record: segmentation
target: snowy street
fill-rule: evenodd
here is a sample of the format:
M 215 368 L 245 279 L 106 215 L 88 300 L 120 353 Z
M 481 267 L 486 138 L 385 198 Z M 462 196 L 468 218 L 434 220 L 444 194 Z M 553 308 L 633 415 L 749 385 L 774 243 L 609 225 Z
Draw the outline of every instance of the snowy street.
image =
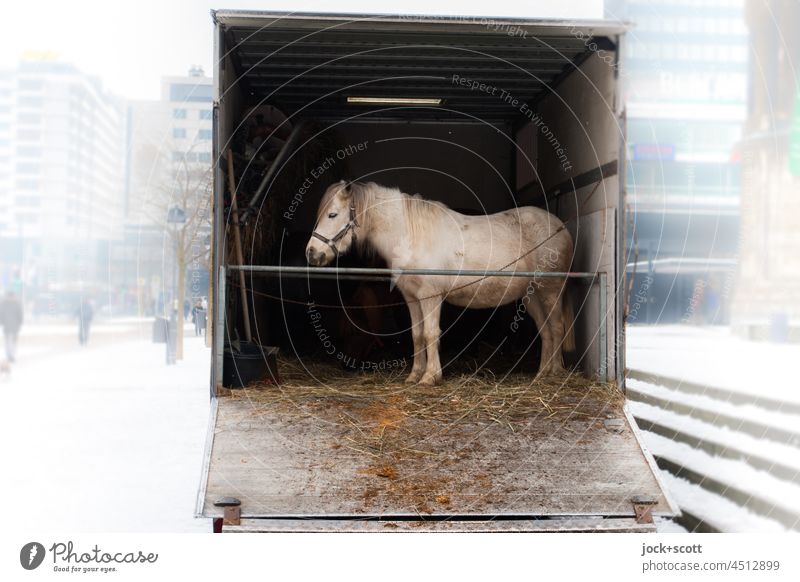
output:
M 184 361 L 166 367 L 164 344 L 152 344 L 150 320 L 120 320 L 95 326 L 88 347 L 79 348 L 74 324 L 30 324 L 23 328 L 17 361 L 9 376 L 0 376 L 0 385 L 5 395 L 0 429 L 5 447 L 3 497 L 9 502 L 6 516 L 22 531 L 83 532 L 103 531 L 210 532 L 210 521 L 193 517 L 207 427 L 210 350 L 187 327 Z M 652 375 L 653 380 L 628 379 L 630 408 L 643 430 L 644 441 L 662 465 L 665 481 L 677 503 L 694 518 L 723 531 L 781 531 L 796 526 L 795 516 L 800 514 L 800 427 L 797 386 L 788 382 L 790 366 L 800 359 L 799 346 L 744 342 L 722 330 L 667 326 L 630 328 L 628 334 L 628 368 Z M 678 385 L 662 386 L 663 378 L 678 378 L 717 389 L 713 394 L 691 393 Z M 751 397 L 766 398 L 767 406 L 738 401 Z M 679 527 L 667 525 L 660 531 L 674 531 Z M 769 370 L 759 382 L 759 370 Z M 775 403 L 786 402 L 785 410 Z
M 9 501 L 6 518 L 24 531 L 210 532 L 210 522 L 192 518 L 208 417 L 209 352 L 202 339 L 186 333 L 185 359 L 174 366 L 166 367 L 164 344 L 153 344 L 150 338 L 150 322 L 131 321 L 95 326 L 87 348 L 78 346 L 75 325 L 27 325 L 21 332 L 18 359 L 9 377 L 0 378 L 5 398 L 0 425 L 5 450 L 3 498 Z

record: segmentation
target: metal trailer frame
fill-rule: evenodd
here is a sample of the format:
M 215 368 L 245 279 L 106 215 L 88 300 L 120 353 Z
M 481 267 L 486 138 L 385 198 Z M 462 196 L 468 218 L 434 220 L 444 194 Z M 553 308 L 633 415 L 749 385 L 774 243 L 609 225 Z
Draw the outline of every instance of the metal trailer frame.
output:
M 212 344 L 215 350 L 212 367 L 212 392 L 222 384 L 222 342 L 217 340 L 217 335 L 226 336 L 224 317 L 220 312 L 225 304 L 224 284 L 220 276 L 225 245 L 224 210 L 220 202 L 224 197 L 223 165 L 227 144 L 220 143 L 221 130 L 220 103 L 224 96 L 221 73 L 230 54 L 226 45 L 226 28 L 266 21 L 295 23 L 303 29 L 308 20 L 330 23 L 332 29 L 344 21 L 350 24 L 370 24 L 378 30 L 383 26 L 412 21 L 432 31 L 453 25 L 512 29 L 517 26 L 544 33 L 569 29 L 576 38 L 599 37 L 600 49 L 606 46 L 602 38 L 611 38 L 616 45 L 614 53 L 618 60 L 622 35 L 628 28 L 627 24 L 598 20 L 551 20 L 516 18 L 493 18 L 430 16 L 365 15 L 361 14 L 286 13 L 270 11 L 234 10 L 211 11 L 216 25 L 214 39 L 214 98 L 213 113 L 214 135 L 212 143 L 215 166 L 213 206 L 214 228 L 212 262 L 214 266 L 214 288 L 217 292 L 213 302 L 214 312 L 212 331 Z M 615 380 L 624 392 L 624 332 L 621 324 L 624 307 L 618 299 L 611 308 L 603 309 L 608 299 L 608 272 L 599 272 L 575 277 L 570 273 L 554 273 L 553 276 L 591 279 L 591 285 L 599 284 L 598 300 L 600 328 L 597 341 L 603 345 L 597 351 L 604 356 L 597 364 L 604 378 L 609 362 L 607 325 L 609 312 L 613 315 L 614 335 Z M 600 182 L 616 173 L 619 179 L 619 213 L 624 207 L 624 143 L 620 143 L 619 161 L 610 172 L 606 167 L 596 168 L 574 177 L 548 192 L 548 200 L 556 200 L 568 187 L 575 191 L 594 181 Z M 621 251 L 624 247 L 624 222 L 617 220 L 615 236 L 618 251 L 615 266 L 620 280 L 614 296 L 624 287 L 625 261 Z M 255 198 L 260 197 L 275 174 L 278 163 L 283 161 L 297 133 L 293 132 L 262 181 Z M 554 49 L 565 58 L 573 58 L 572 65 L 578 66 L 593 53 L 581 44 L 581 48 L 572 52 L 562 47 Z M 359 273 L 316 270 L 309 277 L 351 277 L 371 274 L 368 269 Z M 291 271 L 282 266 L 267 270 L 251 265 L 240 269 L 289 276 Z M 618 124 L 624 124 L 623 104 L 618 91 L 612 105 Z M 573 71 L 565 70 L 551 76 L 548 84 L 553 90 Z M 357 121 L 365 123 L 389 122 L 394 119 L 390 116 Z M 245 220 L 254 210 L 252 203 L 239 211 Z M 475 119 L 451 118 L 447 123 L 476 123 Z M 442 123 L 439 119 L 429 120 L 422 118 L 414 123 Z M 613 66 L 615 78 L 619 76 L 619 62 Z M 546 97 L 542 92 L 532 105 Z M 454 276 L 458 272 L 440 273 Z M 504 272 L 501 276 L 517 276 Z M 256 71 L 254 64 L 247 70 Z
M 463 271 L 418 269 L 320 268 L 250 265 L 223 265 L 226 236 L 223 203 L 225 187 L 222 167 L 227 144 L 221 143 L 222 130 L 221 103 L 224 96 L 222 73 L 228 54 L 226 43 L 226 26 L 245 26 L 255 21 L 274 20 L 297 20 L 300 26 L 306 26 L 303 20 L 326 21 L 335 24 L 345 19 L 362 24 L 367 21 L 379 29 L 385 23 L 408 22 L 407 18 L 389 15 L 303 14 L 227 10 L 211 12 L 215 23 L 214 49 L 213 157 L 214 161 L 213 232 L 213 310 L 211 383 L 212 413 L 197 507 L 197 516 L 203 515 L 217 406 L 217 395 L 222 387 L 224 345 L 226 337 L 226 278 L 228 271 L 243 271 L 266 276 L 386 280 L 396 275 L 409 274 L 437 276 L 447 275 L 515 277 L 561 277 L 580 280 L 597 287 L 598 310 L 597 319 L 599 376 L 602 381 L 608 380 L 608 315 L 613 317 L 615 372 L 614 381 L 624 393 L 624 306 L 622 302 L 625 273 L 625 222 L 617 219 L 614 236 L 617 252 L 612 262 L 619 279 L 612 305 L 608 305 L 609 272 L 557 272 Z M 619 78 L 619 52 L 626 25 L 604 21 L 579 21 L 500 18 L 490 21 L 496 26 L 523 26 L 542 31 L 564 30 L 568 27 L 583 34 L 613 39 L 615 56 L 614 77 Z M 619 190 L 617 218 L 621 217 L 625 208 L 625 186 L 624 175 L 626 154 L 624 140 L 620 140 L 618 158 L 613 168 L 602 166 L 571 178 L 565 186 L 575 192 L 594 181 L 601 183 L 609 176 L 617 175 Z M 240 522 L 237 500 L 226 499 L 216 505 L 225 508 L 225 523 L 235 531 L 262 531 L 259 526 Z M 431 30 L 465 23 L 455 18 L 419 16 L 414 19 Z M 580 522 L 564 522 L 566 530 L 583 531 L 614 531 L 614 527 L 595 523 Z M 662 490 L 669 515 L 680 514 L 679 509 L 664 488 L 652 459 L 644 455 Z M 633 500 L 639 525 L 650 518 L 650 499 Z M 625 112 L 620 94 L 616 90 L 612 106 L 616 122 L 624 132 Z M 281 524 L 270 530 L 303 530 L 302 524 L 291 524 L 288 516 L 283 516 Z M 625 416 L 641 449 L 641 437 L 626 409 Z M 275 174 L 272 167 L 266 174 L 259 189 L 259 196 Z M 553 200 L 565 192 L 561 183 L 556 189 L 548 192 L 548 200 Z M 571 71 L 566 71 L 551 80 L 550 87 L 555 88 Z M 581 51 L 572 63 L 577 68 L 590 53 Z M 370 119 L 369 124 L 397 121 L 392 116 Z M 445 123 L 473 123 L 473 120 L 452 118 Z M 438 123 L 442 120 L 421 118 L 414 123 Z M 504 530 L 484 523 L 484 531 Z M 345 531 L 369 531 L 365 529 L 344 527 Z M 329 524 L 331 531 L 342 531 L 341 527 Z M 245 217 L 252 209 L 248 207 L 240 210 Z M 367 524 L 377 516 L 366 516 Z M 559 530 L 558 525 L 542 529 Z M 532 526 L 524 531 L 534 531 L 538 527 Z M 286 157 L 280 153 L 275 162 Z

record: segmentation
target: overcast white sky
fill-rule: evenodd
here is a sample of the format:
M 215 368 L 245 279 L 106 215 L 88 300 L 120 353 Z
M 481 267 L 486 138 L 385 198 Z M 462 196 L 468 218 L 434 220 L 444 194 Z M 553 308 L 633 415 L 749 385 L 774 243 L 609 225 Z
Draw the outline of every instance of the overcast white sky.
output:
M 212 29 L 210 10 L 224 8 L 292 11 L 427 14 L 448 14 L 488 16 L 601 18 L 603 0 L 482 0 L 245 0 L 60 0 L 38 1 L 12 0 L 3 7 L 5 25 L 0 40 L 0 67 L 14 67 L 26 50 L 56 52 L 62 60 L 72 62 L 85 72 L 98 75 L 113 92 L 129 98 L 159 98 L 159 78 L 165 75 L 184 74 L 191 64 L 201 64 L 209 75 L 211 71 Z

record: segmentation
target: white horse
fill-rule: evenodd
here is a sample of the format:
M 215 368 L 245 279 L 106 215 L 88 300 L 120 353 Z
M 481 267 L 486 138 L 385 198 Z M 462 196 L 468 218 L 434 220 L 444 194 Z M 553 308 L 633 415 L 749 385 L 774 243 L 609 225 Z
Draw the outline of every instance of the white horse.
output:
M 567 272 L 572 260 L 573 242 L 563 223 L 550 213 L 535 207 L 522 207 L 484 216 L 467 216 L 454 211 L 442 204 L 373 183 L 348 183 L 341 181 L 328 187 L 320 203 L 315 229 L 306 248 L 307 262 L 313 266 L 325 266 L 356 244 L 368 252 L 377 252 L 392 269 L 493 270 Z M 410 311 L 415 361 L 406 382 L 431 385 L 440 382 L 442 373 L 438 350 L 442 301 L 469 308 L 485 308 L 506 304 L 521 298 L 527 312 L 536 324 L 542 339 L 542 357 L 538 374 L 556 374 L 564 371 L 561 350 L 574 350 L 573 315 L 569 302 L 560 298 L 566 282 L 564 277 L 498 277 L 451 275 L 403 275 L 394 277 L 394 282 L 404 297 Z

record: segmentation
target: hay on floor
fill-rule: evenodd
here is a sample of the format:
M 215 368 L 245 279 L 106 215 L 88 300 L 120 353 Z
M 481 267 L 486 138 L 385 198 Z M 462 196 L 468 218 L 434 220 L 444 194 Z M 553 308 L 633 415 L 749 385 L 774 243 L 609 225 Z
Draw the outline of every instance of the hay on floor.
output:
M 539 421 L 567 423 L 571 420 L 591 420 L 620 415 L 624 398 L 617 386 L 592 380 L 574 372 L 560 376 L 535 378 L 529 374 L 498 376 L 487 370 L 446 370 L 444 382 L 434 387 L 405 384 L 406 370 L 358 372 L 347 371 L 333 363 L 316 360 L 301 361 L 281 358 L 279 362 L 281 385 L 265 382 L 254 383 L 244 389 L 232 391 L 231 397 L 247 399 L 254 404 L 254 414 L 279 413 L 285 418 L 300 417 L 317 417 L 341 426 L 339 444 L 379 459 L 398 454 L 426 455 L 435 453 L 417 447 L 420 435 L 433 422 L 438 427 L 492 424 L 515 433 L 520 426 Z

